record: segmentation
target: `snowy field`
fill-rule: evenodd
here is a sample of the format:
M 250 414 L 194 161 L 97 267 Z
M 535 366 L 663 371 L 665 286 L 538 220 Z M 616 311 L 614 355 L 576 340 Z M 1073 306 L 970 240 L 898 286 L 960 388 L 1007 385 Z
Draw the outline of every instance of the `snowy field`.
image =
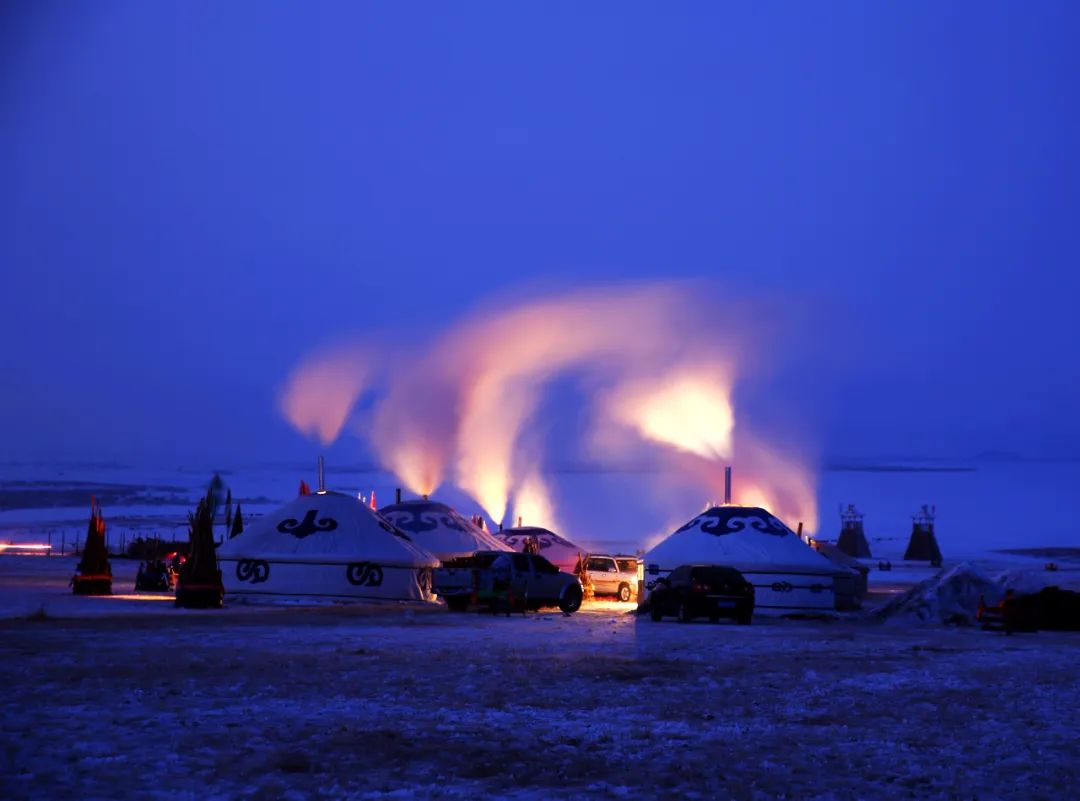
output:
M 167 594 L 134 593 L 135 561 L 113 559 L 116 596 L 76 599 L 67 586 L 76 558 L 0 556 L 0 798 L 212 799 L 217 798 L 540 798 L 1063 799 L 1080 797 L 1080 722 L 1080 634 L 1003 635 L 921 622 L 912 614 L 880 623 L 871 613 L 826 621 L 756 621 L 753 626 L 652 624 L 618 603 L 588 604 L 574 617 L 543 613 L 500 618 L 405 606 L 231 606 L 221 611 L 176 610 Z M 1080 542 L 1073 505 L 1080 466 L 990 464 L 952 472 L 851 470 L 824 473 L 819 490 L 823 536 L 836 536 L 835 506 L 854 501 L 867 513 L 867 532 L 876 557 L 893 560 L 892 572 L 870 571 L 874 607 L 936 572 L 900 559 L 917 505 L 938 503 L 938 533 L 947 571 L 966 559 L 988 575 L 1005 572 L 1029 582 L 1080 587 Z M 103 499 L 111 546 L 135 536 L 185 537 L 185 515 L 204 489 L 211 470 L 149 470 L 106 466 L 0 465 L 0 542 L 67 542 L 84 534 L 91 492 Z M 571 537 L 605 550 L 633 550 L 663 527 L 668 515 L 620 503 L 621 477 L 574 475 L 560 486 L 560 509 Z M 266 466 L 224 475 L 249 519 L 294 496 L 301 470 Z M 392 499 L 393 477 L 371 471 L 330 471 L 330 486 Z M 1048 547 L 1074 551 L 1023 555 L 1001 550 Z M 467 498 L 445 498 L 469 513 Z
M 573 616 L 533 614 L 508 618 L 402 606 L 245 607 L 199 612 L 175 610 L 167 596 L 126 594 L 112 598 L 74 598 L 65 587 L 73 559 L 0 556 L 0 798 L 212 799 L 217 798 L 610 798 L 989 799 L 1076 798 L 1080 789 L 1074 766 L 1080 763 L 1080 634 L 1006 635 L 964 629 L 859 621 L 758 621 L 753 626 L 653 623 L 612 602 L 594 605 Z M 116 560 L 117 590 L 125 593 L 132 563 Z

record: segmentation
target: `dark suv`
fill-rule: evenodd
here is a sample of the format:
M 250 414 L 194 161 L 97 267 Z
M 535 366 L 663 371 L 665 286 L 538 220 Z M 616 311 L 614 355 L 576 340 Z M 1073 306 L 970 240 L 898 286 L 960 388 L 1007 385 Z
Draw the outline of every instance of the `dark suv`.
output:
M 680 622 L 688 622 L 698 617 L 706 617 L 712 622 L 716 622 L 722 617 L 731 617 L 744 626 L 750 624 L 754 607 L 754 588 L 740 572 L 730 567 L 710 565 L 684 565 L 675 569 L 666 577 L 657 579 L 649 598 L 651 620 L 658 621 L 665 616 L 676 616 Z
M 448 560 L 433 572 L 434 592 L 445 600 L 451 611 L 463 611 L 473 604 L 489 604 L 492 608 L 502 605 L 537 609 L 546 606 L 558 606 L 566 615 L 575 612 L 580 608 L 583 596 L 582 584 L 577 576 L 563 572 L 542 556 L 509 551 L 478 551 L 473 555 Z

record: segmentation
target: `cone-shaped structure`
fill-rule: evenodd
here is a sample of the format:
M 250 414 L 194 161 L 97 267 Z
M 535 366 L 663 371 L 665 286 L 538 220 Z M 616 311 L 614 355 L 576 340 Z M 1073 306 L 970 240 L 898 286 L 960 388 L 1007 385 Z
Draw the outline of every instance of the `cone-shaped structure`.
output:
M 755 588 L 755 613 L 776 614 L 831 611 L 835 609 L 834 575 L 850 576 L 851 570 L 832 563 L 804 542 L 780 520 L 763 508 L 726 505 L 708 509 L 695 517 L 645 554 L 646 586 L 682 565 L 718 565 L 737 568 Z
M 207 494 L 200 502 L 195 512 L 189 515 L 189 553 L 187 559 L 180 567 L 176 586 L 176 606 L 188 608 L 220 608 L 223 603 L 224 590 L 216 553 L 213 530 L 214 509 L 217 504 L 217 486 L 212 482 Z
M 588 551 L 544 527 L 519 526 L 491 532 L 493 536 L 515 551 L 525 551 L 533 542 L 538 548 L 538 552 L 550 562 L 564 571 L 573 573 L 577 570 L 579 557 L 587 555 Z
M 844 553 L 855 558 L 873 558 L 864 531 L 863 515 L 857 511 L 854 505 L 849 504 L 846 510 L 841 511 L 841 519 L 842 523 L 841 530 L 836 546 Z
M 411 500 L 388 505 L 379 511 L 387 520 L 441 560 L 447 560 L 460 556 L 468 555 L 480 550 L 511 550 L 510 546 L 480 528 L 444 503 L 428 500 Z
M 82 595 L 96 595 L 111 594 L 112 576 L 105 540 L 105 525 L 100 506 L 92 500 L 89 522 L 81 559 L 71 583 L 74 593 Z
M 227 541 L 218 550 L 229 595 L 422 601 L 431 599 L 431 571 L 440 560 L 353 495 L 322 491 L 298 497 L 279 509 L 256 519 L 241 536 Z
M 238 501 L 235 515 L 233 519 L 229 535 L 230 538 L 236 537 L 244 531 L 244 524 L 241 507 L 241 505 Z
M 913 516 L 913 524 L 912 531 L 904 557 L 905 560 L 918 561 L 927 561 L 934 565 L 940 565 L 942 561 L 942 555 L 936 539 L 934 528 L 935 511 L 924 504 L 919 513 Z

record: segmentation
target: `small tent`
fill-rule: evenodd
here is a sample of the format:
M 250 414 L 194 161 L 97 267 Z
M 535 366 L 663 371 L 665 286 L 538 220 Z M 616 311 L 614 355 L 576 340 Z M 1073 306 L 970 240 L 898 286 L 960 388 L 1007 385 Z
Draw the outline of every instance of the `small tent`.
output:
M 230 538 L 235 537 L 244 532 L 244 522 L 242 512 L 241 505 L 238 501 L 236 508 L 236 513 L 232 520 L 229 535 Z
M 854 505 L 849 504 L 846 510 L 841 511 L 841 531 L 837 543 L 837 547 L 848 556 L 858 559 L 868 559 L 872 556 L 864 530 L 864 516 L 855 509 Z
M 87 535 L 83 546 L 82 557 L 71 582 L 74 594 L 85 595 L 105 595 L 112 593 L 112 576 L 105 537 L 106 528 L 100 505 L 92 499 Z
M 411 500 L 396 503 L 383 507 L 380 512 L 391 524 L 408 535 L 441 560 L 448 560 L 460 556 L 468 555 L 480 550 L 512 550 L 509 546 L 458 513 L 446 504 L 428 500 Z
M 248 525 L 243 534 L 222 544 L 218 550 L 227 595 L 274 596 L 294 596 L 318 598 L 431 601 L 431 569 L 439 564 L 436 557 L 352 495 L 324 491 L 299 496 L 276 511 L 262 516 Z
M 833 611 L 835 607 L 834 575 L 847 569 L 834 564 L 805 543 L 780 520 L 763 508 L 725 505 L 706 509 L 646 553 L 644 557 L 646 586 L 684 564 L 707 564 L 729 566 L 738 569 L 755 588 L 755 613 L 780 614 Z
M 551 531 L 541 527 L 520 526 L 501 530 L 491 533 L 513 551 L 524 551 L 527 543 L 534 537 L 540 554 L 550 562 L 564 571 L 572 573 L 576 570 L 579 558 L 588 554 L 588 550 L 581 547 Z
M 213 525 L 215 510 L 219 496 L 216 484 L 212 482 L 207 494 L 199 503 L 195 512 L 189 514 L 189 549 L 187 558 L 178 571 L 175 600 L 177 606 L 187 608 L 220 608 L 223 604 L 224 589 L 222 575 L 215 548 Z M 216 475 L 215 481 L 220 481 Z
M 935 509 L 924 505 L 919 512 L 913 516 L 913 522 L 912 531 L 904 557 L 905 560 L 916 561 L 927 561 L 936 566 L 940 566 L 942 559 L 942 555 L 936 539 L 934 528 Z

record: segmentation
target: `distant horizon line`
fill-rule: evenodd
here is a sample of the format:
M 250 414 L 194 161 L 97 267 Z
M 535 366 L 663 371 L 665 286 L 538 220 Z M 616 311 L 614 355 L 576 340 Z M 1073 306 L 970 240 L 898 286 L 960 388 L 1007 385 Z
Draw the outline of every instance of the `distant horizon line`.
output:
M 1080 463 L 1080 456 L 1033 456 L 1001 452 L 984 452 L 970 457 L 906 456 L 830 459 L 818 468 L 823 472 L 975 472 L 980 464 L 999 463 L 1052 464 Z M 0 462 L 0 467 L 44 467 L 70 469 L 126 470 L 157 469 L 186 473 L 216 473 L 228 475 L 250 469 L 269 469 L 304 473 L 316 470 L 314 458 L 310 464 L 294 460 L 243 461 L 227 467 L 213 460 L 185 460 L 170 466 L 158 460 L 7 459 Z M 619 474 L 663 473 L 668 469 L 657 462 L 641 461 L 623 464 L 583 461 L 550 464 L 542 470 L 548 474 L 591 474 L 596 473 Z M 393 473 L 373 462 L 353 462 L 337 463 L 326 461 L 327 474 L 350 474 Z

